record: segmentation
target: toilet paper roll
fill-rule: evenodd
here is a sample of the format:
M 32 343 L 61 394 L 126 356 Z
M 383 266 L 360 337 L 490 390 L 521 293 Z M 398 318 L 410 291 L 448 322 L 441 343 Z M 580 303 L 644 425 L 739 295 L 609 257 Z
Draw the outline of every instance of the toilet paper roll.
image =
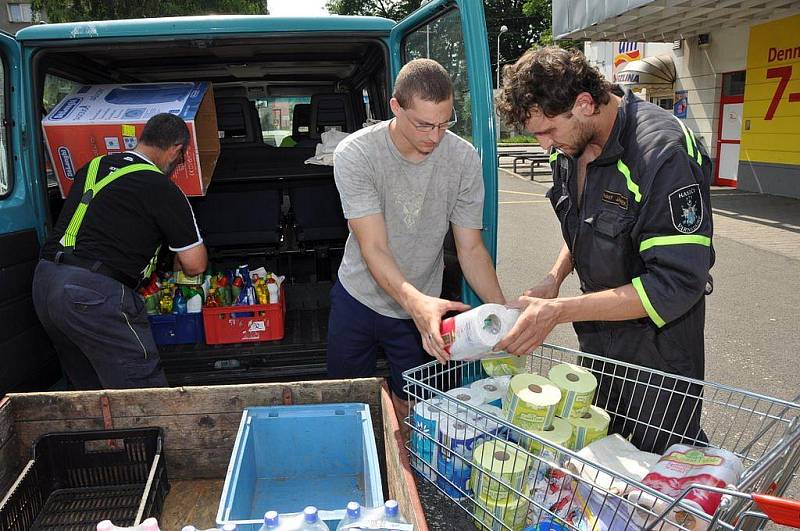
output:
M 610 422 L 610 415 L 604 410 L 595 406 L 590 406 L 586 412 L 576 417 L 569 417 L 568 420 L 573 427 L 573 432 L 568 443 L 568 447 L 576 451 L 580 450 L 586 445 L 607 435 Z
M 484 395 L 484 403 L 490 404 L 501 408 L 504 389 L 503 384 L 494 378 L 490 377 L 474 382 L 470 385 L 470 389 L 482 391 Z M 507 392 L 507 384 L 505 387 Z
M 578 416 L 586 411 L 592 403 L 597 385 L 597 378 L 588 370 L 579 366 L 565 363 L 557 365 L 551 368 L 548 374 L 548 379 L 562 391 L 562 397 L 556 409 L 556 416 L 563 417 Z
M 471 416 L 471 422 L 477 429 L 483 433 L 489 434 L 496 437 L 502 437 L 506 431 L 504 426 L 489 416 L 492 415 L 502 419 L 503 415 L 502 410 L 498 407 L 488 404 L 483 404 L 477 407 L 481 410 L 481 413 L 477 413 Z
M 496 377 L 501 376 L 511 376 L 525 373 L 527 357 L 517 356 L 510 356 L 506 355 L 501 357 L 484 359 L 481 360 L 481 364 L 484 371 L 490 376 Z
M 529 462 L 529 458 L 521 448 L 515 444 L 503 441 L 491 440 L 481 444 L 475 448 L 472 461 L 475 466 L 471 479 L 471 485 L 475 494 L 490 500 L 505 499 L 515 495 L 514 490 L 521 492 L 526 479 Z
M 447 416 L 443 409 L 443 401 L 440 397 L 418 402 L 412 409 L 412 421 L 415 428 L 411 434 L 411 444 L 412 452 L 411 459 L 416 469 L 431 480 L 435 479 L 437 449 L 438 425 Z
M 551 426 L 555 413 L 555 409 L 561 398 L 561 391 L 549 380 L 539 375 L 531 374 L 522 374 L 513 377 L 510 383 L 506 400 L 503 404 L 503 410 L 507 419 L 514 424 L 527 430 L 535 430 L 540 431 Z
M 525 527 L 530 503 L 525 497 L 513 496 L 506 499 L 492 497 L 488 498 L 477 496 L 475 500 L 473 513 L 476 519 L 475 524 L 478 529 L 482 531 L 488 529 L 492 531 L 506 531 L 510 529 L 514 531 L 521 531 Z
M 468 483 L 472 469 L 471 462 L 473 455 L 473 450 L 478 443 L 482 442 L 485 436 L 464 420 L 449 417 L 439 424 L 439 441 L 441 446 L 437 458 L 437 470 L 439 474 L 437 478 L 437 485 L 442 488 L 447 495 L 456 499 L 462 498 L 468 495 Z
M 441 326 L 441 332 L 445 345 L 445 349 L 450 355 L 450 360 L 471 360 L 478 359 L 484 356 L 496 356 L 492 349 L 511 329 L 520 315 L 520 310 L 507 308 L 498 304 L 484 304 L 473 309 L 442 321 Z
M 479 389 L 473 389 L 465 387 L 459 387 L 446 392 L 447 395 L 457 400 L 461 403 L 476 407 L 484 403 L 485 403 L 485 394 Z
M 573 426 L 566 420 L 555 416 L 550 427 L 543 430 L 528 430 L 528 432 L 540 438 L 550 442 L 564 447 L 568 447 L 568 443 L 573 433 Z M 547 445 L 541 443 L 537 440 L 533 438 L 529 438 L 526 446 L 533 454 L 538 455 L 550 463 L 561 465 L 564 460 L 564 454 Z

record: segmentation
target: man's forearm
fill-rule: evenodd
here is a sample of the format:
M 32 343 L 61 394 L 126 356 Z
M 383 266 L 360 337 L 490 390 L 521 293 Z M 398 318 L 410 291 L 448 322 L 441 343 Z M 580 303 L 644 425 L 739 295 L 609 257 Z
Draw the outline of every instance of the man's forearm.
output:
M 471 248 L 459 252 L 458 256 L 463 275 L 470 286 L 484 303 L 490 303 L 505 304 L 506 300 L 502 292 L 492 260 L 484 245 L 476 245 Z
M 573 263 L 570 251 L 566 244 L 564 244 L 550 272 L 556 284 L 560 287 L 564 280 L 573 270 Z
M 617 288 L 574 297 L 569 297 L 554 299 L 550 302 L 556 310 L 558 323 L 565 323 L 596 320 L 609 321 L 619 321 L 635 319 L 647 316 L 647 313 L 638 295 L 632 285 L 628 284 Z

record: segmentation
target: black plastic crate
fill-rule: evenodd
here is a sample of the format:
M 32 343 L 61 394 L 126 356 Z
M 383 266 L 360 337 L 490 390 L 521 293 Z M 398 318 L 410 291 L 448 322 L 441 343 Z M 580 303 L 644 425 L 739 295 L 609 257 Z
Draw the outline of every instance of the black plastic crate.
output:
M 134 526 L 149 517 L 159 517 L 169 488 L 164 457 L 162 453 L 164 431 L 159 428 L 45 434 L 37 440 L 33 448 L 33 456 L 7 494 L 0 507 L 0 531 L 52 530 L 75 531 L 94 531 L 98 522 L 109 519 L 119 526 Z

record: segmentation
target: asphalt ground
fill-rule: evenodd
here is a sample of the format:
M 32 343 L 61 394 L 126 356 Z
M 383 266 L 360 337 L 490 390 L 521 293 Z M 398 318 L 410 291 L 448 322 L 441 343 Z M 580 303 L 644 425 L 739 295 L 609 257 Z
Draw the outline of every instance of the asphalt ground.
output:
M 715 229 L 716 264 L 712 270 L 715 291 L 707 298 L 706 323 L 706 380 L 773 397 L 793 401 L 800 392 L 800 322 L 800 200 L 742 192 L 725 188 L 716 188 L 711 192 Z M 502 288 L 508 298 L 517 296 L 540 280 L 550 268 L 563 243 L 558 223 L 545 194 L 550 185 L 549 169 L 544 165 L 534 168 L 535 182 L 530 179 L 530 166 L 519 163 L 517 174 L 511 172 L 511 158 L 502 158 L 499 175 L 499 220 L 497 269 Z M 464 512 L 427 482 L 420 485 L 431 530 L 453 530 L 476 529 Z M 722 419 L 705 419 L 743 439 L 752 435 L 756 426 L 752 415 L 742 414 L 730 406 L 714 408 L 711 415 L 725 415 Z M 559 325 L 546 340 L 555 345 L 577 349 L 577 339 L 571 325 Z M 562 286 L 561 295 L 579 295 L 577 276 L 571 274 Z M 800 480 L 796 479 L 786 494 L 795 499 L 800 498 Z M 723 403 L 741 395 L 735 393 L 719 398 Z

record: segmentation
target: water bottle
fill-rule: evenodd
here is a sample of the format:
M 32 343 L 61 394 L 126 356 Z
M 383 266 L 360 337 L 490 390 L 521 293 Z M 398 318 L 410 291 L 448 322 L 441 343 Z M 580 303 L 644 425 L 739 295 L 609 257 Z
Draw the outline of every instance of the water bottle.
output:
M 352 501 L 347 504 L 346 509 L 345 515 L 339 523 L 337 527 L 337 531 L 345 529 L 348 525 L 358 522 L 361 518 L 362 514 L 360 503 Z
M 275 511 L 267 511 L 264 516 L 264 522 L 259 531 L 275 530 L 279 529 L 281 524 L 279 514 Z
M 403 517 L 399 510 L 399 503 L 395 500 L 387 500 L 384 505 L 384 522 L 389 523 L 400 523 L 404 524 L 408 523 Z
M 317 507 L 309 506 L 304 509 L 303 516 L 303 523 L 300 529 L 303 531 L 329 531 L 329 528 L 325 522 L 319 518 Z

